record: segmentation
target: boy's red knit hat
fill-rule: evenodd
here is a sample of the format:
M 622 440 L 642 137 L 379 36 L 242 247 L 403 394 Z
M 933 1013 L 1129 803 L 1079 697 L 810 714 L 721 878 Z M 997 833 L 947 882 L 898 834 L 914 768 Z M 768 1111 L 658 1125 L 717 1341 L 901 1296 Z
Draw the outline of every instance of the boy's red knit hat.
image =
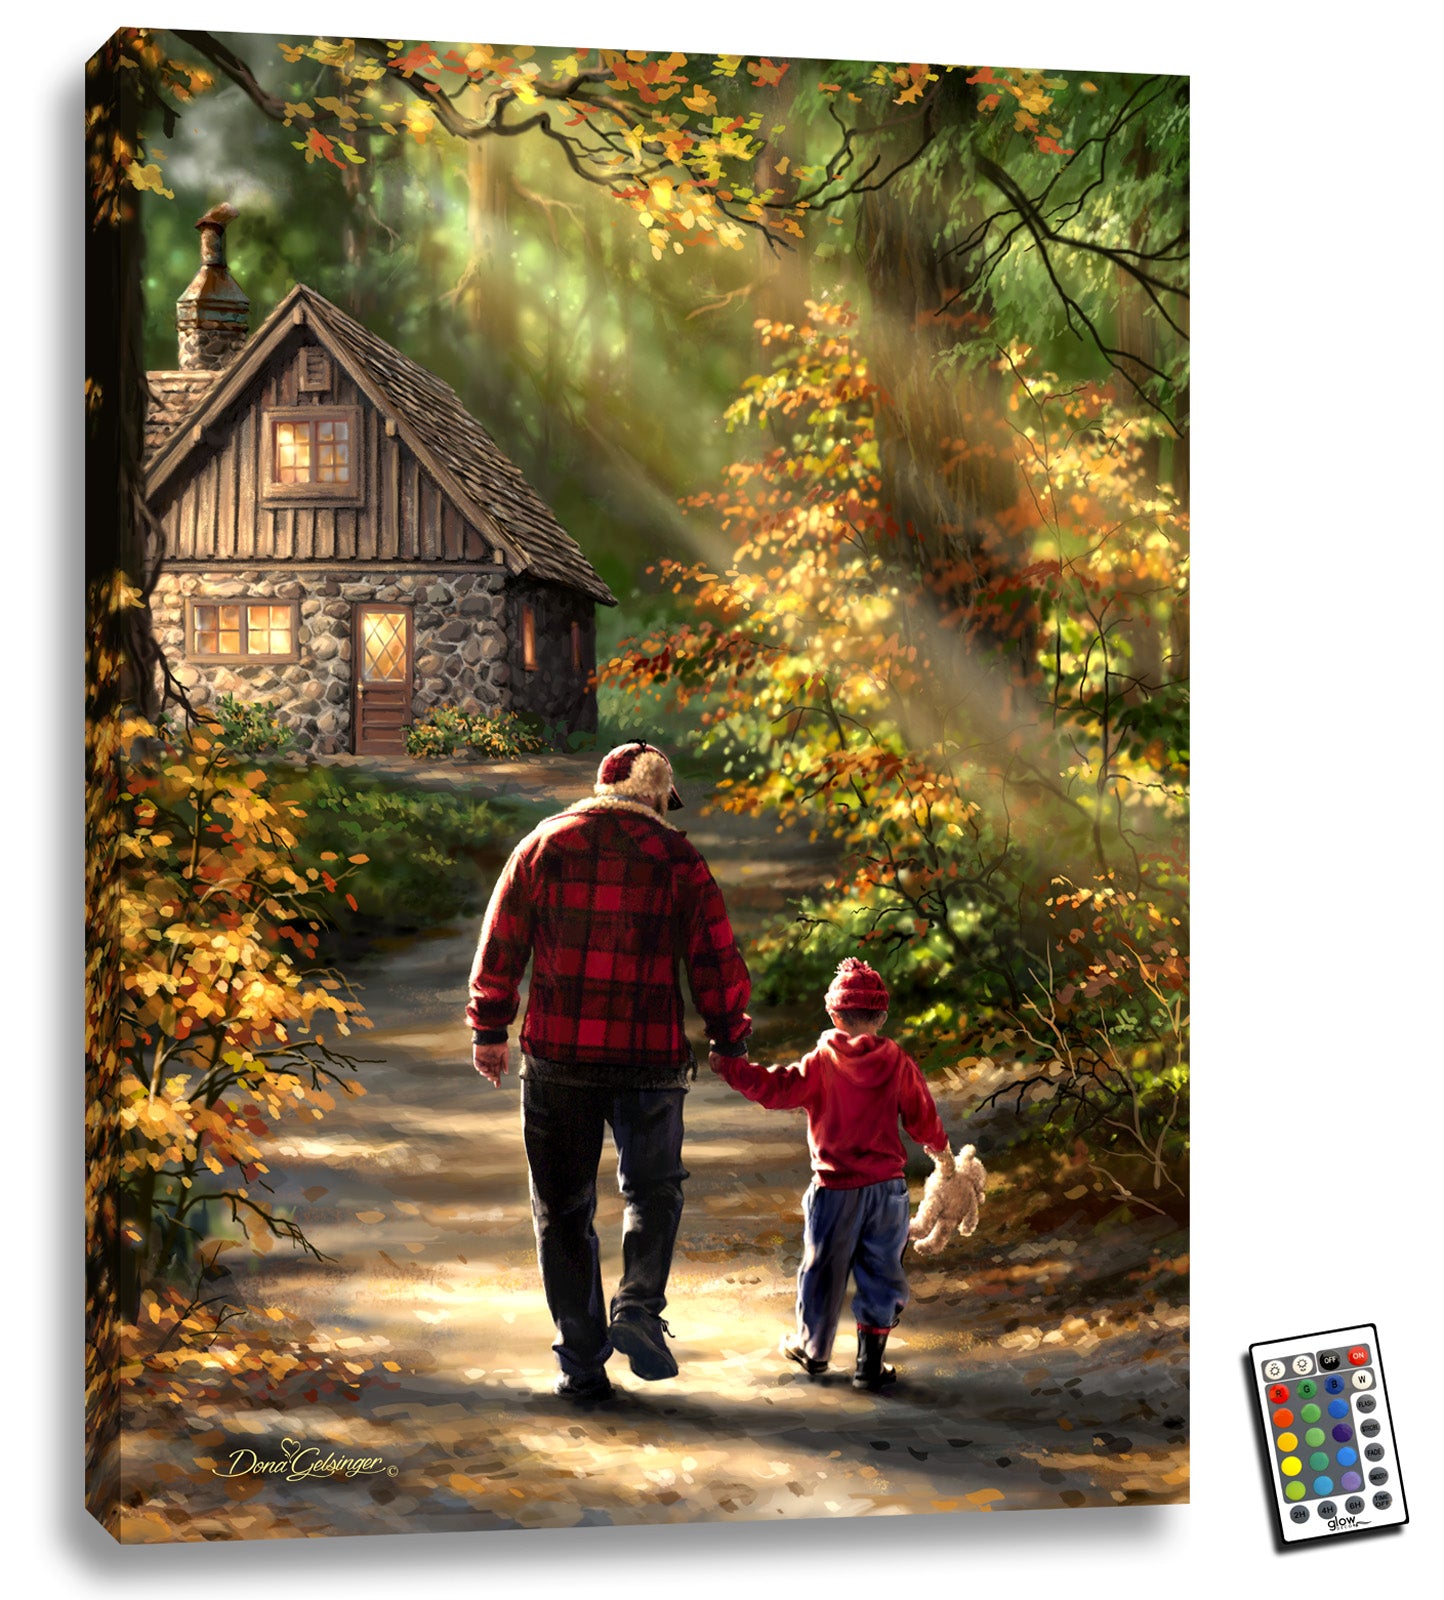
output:
M 856 1011 L 878 1013 L 889 1009 L 889 996 L 887 988 L 878 973 L 867 962 L 849 956 L 840 963 L 825 996 L 827 1010 L 834 1012 Z

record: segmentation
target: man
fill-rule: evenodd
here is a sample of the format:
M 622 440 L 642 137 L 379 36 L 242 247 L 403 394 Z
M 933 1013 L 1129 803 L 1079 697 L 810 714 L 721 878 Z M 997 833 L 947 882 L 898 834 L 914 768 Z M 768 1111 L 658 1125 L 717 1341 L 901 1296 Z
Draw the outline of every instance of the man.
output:
M 640 739 L 612 750 L 599 765 L 594 794 L 541 824 L 517 846 L 497 883 L 484 922 L 469 982 L 475 1069 L 497 1087 L 507 1065 L 507 1029 L 516 1014 L 521 976 L 532 959 L 529 999 L 521 1033 L 522 1118 L 540 1270 L 557 1337 L 558 1394 L 580 1400 L 603 1398 L 611 1389 L 603 1366 L 614 1348 L 625 1353 L 636 1376 L 652 1381 L 677 1375 L 661 1314 L 682 1204 L 683 1096 L 696 1063 L 683 1029 L 682 963 L 715 1054 L 745 1056 L 750 981 L 717 886 L 699 852 L 664 818 L 681 804 L 666 755 Z M 596 1178 L 606 1125 L 611 1127 L 625 1207 L 621 1282 L 605 1316 L 595 1229 Z

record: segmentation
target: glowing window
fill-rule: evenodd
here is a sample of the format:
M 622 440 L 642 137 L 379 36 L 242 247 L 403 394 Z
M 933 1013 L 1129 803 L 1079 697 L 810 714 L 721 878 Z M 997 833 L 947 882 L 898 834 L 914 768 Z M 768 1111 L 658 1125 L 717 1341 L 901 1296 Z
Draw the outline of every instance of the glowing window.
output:
M 522 639 L 523 665 L 525 670 L 532 671 L 537 668 L 535 616 L 533 608 L 527 604 L 522 610 Z
M 582 638 L 581 624 L 575 620 L 571 623 L 572 668 L 576 672 L 581 672 L 583 665 Z
M 294 659 L 296 651 L 297 607 L 293 604 L 257 604 L 192 601 L 188 606 L 186 652 L 193 657 L 248 659 Z
M 349 485 L 352 480 L 352 426 L 349 417 L 324 415 L 311 419 L 287 419 L 274 421 L 274 482 L 281 485 L 316 484 Z

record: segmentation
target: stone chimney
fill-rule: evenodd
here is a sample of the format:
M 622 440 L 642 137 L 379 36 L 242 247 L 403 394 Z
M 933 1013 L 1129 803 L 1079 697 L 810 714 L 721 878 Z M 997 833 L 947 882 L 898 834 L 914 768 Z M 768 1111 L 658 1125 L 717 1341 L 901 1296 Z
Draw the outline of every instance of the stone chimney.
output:
M 228 272 L 225 249 L 225 228 L 238 214 L 236 207 L 224 202 L 209 210 L 196 224 L 201 236 L 201 266 L 177 304 L 178 356 L 180 370 L 219 370 L 229 365 L 248 339 L 249 300 Z

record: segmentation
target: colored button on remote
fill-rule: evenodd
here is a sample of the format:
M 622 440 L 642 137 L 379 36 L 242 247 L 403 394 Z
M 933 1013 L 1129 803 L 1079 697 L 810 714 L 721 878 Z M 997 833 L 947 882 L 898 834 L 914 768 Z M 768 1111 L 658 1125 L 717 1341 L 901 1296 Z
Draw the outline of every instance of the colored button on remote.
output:
M 1305 1435 L 1305 1442 L 1311 1449 L 1323 1445 L 1326 1436 L 1321 1428 L 1310 1428 Z
M 1361 1475 L 1353 1471 L 1347 1471 L 1342 1474 L 1341 1481 L 1341 1487 L 1345 1490 L 1351 1492 L 1356 1491 L 1362 1487 L 1363 1481 Z
M 1295 1479 L 1285 1485 L 1285 1497 L 1292 1502 L 1304 1499 L 1306 1492 L 1305 1484 Z
M 1296 1455 L 1288 1455 L 1280 1463 L 1280 1470 L 1285 1477 L 1295 1478 L 1302 1472 L 1302 1463 Z
M 1332 1395 L 1338 1395 L 1344 1391 L 1344 1380 L 1336 1374 L 1325 1379 L 1324 1385 L 1326 1392 Z
M 1274 1384 L 1268 1391 L 1268 1397 L 1271 1402 L 1278 1404 L 1288 1400 L 1290 1391 L 1287 1386 L 1282 1384 Z
M 1345 1446 L 1337 1451 L 1337 1462 L 1339 1466 L 1345 1468 L 1352 1467 L 1358 1462 L 1358 1455 L 1352 1447 Z
M 1332 1428 L 1332 1435 L 1335 1440 L 1341 1443 L 1348 1442 L 1353 1436 L 1353 1430 L 1347 1423 L 1339 1423 Z
M 1295 1434 L 1291 1432 L 1283 1432 L 1277 1437 L 1276 1448 L 1285 1452 L 1293 1452 L 1298 1446 L 1298 1440 Z
M 1362 1369 L 1352 1373 L 1352 1385 L 1357 1390 L 1365 1390 L 1372 1387 L 1374 1381 L 1372 1372 Z M 1302 1391 L 1302 1384 L 1299 1390 Z
M 1316 1472 L 1323 1471 L 1330 1463 L 1330 1458 L 1327 1452 L 1321 1451 L 1316 1451 L 1309 1457 L 1309 1467 Z M 1342 1463 L 1346 1465 L 1351 1463 Z
M 1282 1428 L 1290 1426 L 1294 1419 L 1292 1411 L 1285 1407 L 1280 1407 L 1273 1412 L 1272 1419 L 1275 1426 Z M 1338 1415 L 1345 1415 L 1347 1408 Z
M 1330 1494 L 1333 1490 L 1333 1481 L 1327 1476 L 1322 1475 L 1314 1479 L 1313 1489 L 1314 1493 L 1321 1496 Z
M 1367 1347 L 1361 1346 L 1355 1346 L 1350 1349 L 1348 1353 L 1349 1362 L 1354 1366 L 1362 1366 L 1367 1364 L 1369 1360 L 1369 1353 Z
M 1314 1423 L 1320 1420 L 1321 1414 L 1320 1407 L 1316 1404 L 1311 1403 L 1302 1407 L 1300 1415 L 1302 1420 L 1306 1423 Z
M 1306 1400 L 1313 1399 L 1317 1392 L 1317 1384 L 1311 1379 L 1304 1379 L 1297 1384 L 1296 1392 L 1299 1397 Z M 1356 1374 L 1356 1378 L 1362 1376 L 1364 1374 Z
M 1328 1404 L 1328 1412 L 1331 1417 L 1337 1420 L 1347 1417 L 1350 1411 L 1347 1400 L 1337 1399 Z

